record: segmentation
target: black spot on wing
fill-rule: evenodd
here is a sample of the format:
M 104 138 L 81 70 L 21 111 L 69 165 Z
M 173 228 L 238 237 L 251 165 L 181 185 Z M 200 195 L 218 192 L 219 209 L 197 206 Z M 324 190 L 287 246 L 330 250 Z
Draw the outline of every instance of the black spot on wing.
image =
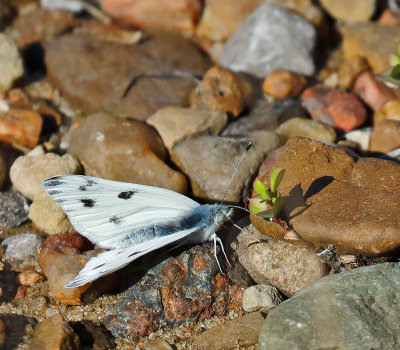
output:
M 131 190 L 129 191 L 125 191 L 121 192 L 118 194 L 118 198 L 123 199 L 130 199 L 136 192 L 135 190 Z
M 79 186 L 78 190 L 81 191 L 86 191 L 87 190 L 87 186 L 83 185 Z
M 80 202 L 84 204 L 83 205 L 84 207 L 89 208 L 94 207 L 95 203 L 96 202 L 92 199 L 88 198 L 84 198 L 80 199 Z
M 114 224 L 116 225 L 120 225 L 123 221 L 123 219 L 115 215 L 109 218 L 109 222 Z
M 91 179 L 86 179 L 86 184 L 84 185 L 79 186 L 78 190 L 81 191 L 86 191 L 88 187 L 91 187 L 97 184 L 98 183 Z
M 58 190 L 49 190 L 48 193 L 51 197 L 52 196 L 63 193 L 62 191 Z
M 61 178 L 59 177 L 54 177 L 49 180 L 45 182 L 46 187 L 50 188 L 59 186 L 65 183 L 59 179 Z

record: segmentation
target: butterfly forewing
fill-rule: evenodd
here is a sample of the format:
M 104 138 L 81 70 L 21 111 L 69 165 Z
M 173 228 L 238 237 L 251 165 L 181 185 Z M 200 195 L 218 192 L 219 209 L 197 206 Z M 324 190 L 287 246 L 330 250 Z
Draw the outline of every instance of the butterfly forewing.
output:
M 120 247 L 122 241 L 141 228 L 170 222 L 199 206 L 198 203 L 185 196 L 169 190 L 156 187 L 114 181 L 78 175 L 65 175 L 50 178 L 43 181 L 43 185 L 48 195 L 61 206 L 78 232 L 85 236 L 94 243 L 101 247 L 110 249 Z M 150 237 L 150 229 L 146 239 L 156 238 L 157 230 L 152 230 L 154 237 Z M 131 239 L 130 244 L 135 243 Z

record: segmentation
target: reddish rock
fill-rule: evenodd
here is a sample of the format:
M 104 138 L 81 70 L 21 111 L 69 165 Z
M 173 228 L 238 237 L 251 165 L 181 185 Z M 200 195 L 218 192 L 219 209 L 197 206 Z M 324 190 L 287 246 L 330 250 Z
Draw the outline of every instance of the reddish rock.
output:
M 31 286 L 39 282 L 43 281 L 43 277 L 40 274 L 33 270 L 26 270 L 28 271 L 24 271 L 18 274 L 17 278 L 17 282 L 21 285 L 27 286 Z
M 342 149 L 313 140 L 304 138 L 292 138 L 286 143 L 282 154 L 273 166 L 286 169 L 286 173 L 280 185 L 279 190 L 284 199 L 282 216 L 297 233 L 300 239 L 292 243 L 306 242 L 313 249 L 325 248 L 329 244 L 334 245 L 340 254 L 360 254 L 370 256 L 388 256 L 400 248 L 400 218 L 398 214 L 400 203 L 400 166 L 390 161 L 373 158 L 358 158 Z M 258 230 L 277 239 L 284 240 L 279 230 L 272 229 L 271 225 L 279 227 L 279 225 L 252 216 L 252 221 Z M 269 172 L 268 172 L 261 179 L 269 183 Z
M 64 288 L 64 286 L 74 278 L 83 267 L 87 260 L 85 257 L 80 255 L 78 250 L 86 250 L 90 247 L 88 240 L 79 234 L 75 233 L 76 234 L 56 235 L 51 236 L 44 241 L 42 245 L 39 260 L 39 265 L 48 279 L 49 287 L 54 297 L 61 302 L 67 305 L 81 305 L 82 302 L 80 298 L 83 293 L 90 287 L 90 283 L 76 288 Z
M 366 118 L 366 111 L 363 105 L 353 94 L 338 90 L 334 90 L 323 87 L 313 87 L 305 90 L 302 95 L 302 104 L 308 111 L 313 119 L 332 126 L 338 130 L 351 130 L 357 128 L 365 122 Z
M 376 22 L 381 25 L 394 26 L 396 26 L 400 24 L 400 18 L 393 13 L 389 8 L 386 8 L 381 14 L 379 18 L 378 18 Z
M 374 75 L 370 72 L 363 72 L 357 79 L 354 85 L 353 91 L 367 104 L 375 111 L 379 109 L 383 106 L 389 101 L 398 98 L 398 96 L 395 90 L 387 86 L 383 83 L 375 79 Z
M 18 16 L 12 24 L 7 30 L 7 32 L 17 43 L 19 47 L 23 48 L 36 42 L 55 37 L 72 27 L 78 25 L 80 21 L 75 19 L 72 12 L 61 10 L 49 10 L 42 8 L 38 8 L 25 14 Z
M 151 30 L 159 30 L 163 31 L 168 30 L 175 31 L 187 36 L 192 34 L 201 12 L 201 0 L 122 0 L 103 0 L 102 7 L 104 11 L 117 20 L 142 29 Z
M 235 116 L 238 116 L 244 108 L 244 96 L 239 78 L 232 72 L 224 68 L 215 65 L 214 67 L 210 68 L 204 76 L 202 81 L 191 94 L 190 101 L 190 106 L 193 108 L 213 110 L 219 110 L 231 113 Z
M 370 151 L 373 152 L 387 153 L 396 149 L 400 147 L 400 120 L 384 120 L 376 125 L 373 129 L 371 136 L 370 147 Z
M 20 299 L 25 297 L 27 289 L 30 287 L 26 285 L 22 285 L 18 287 L 17 292 L 14 298 L 15 299 Z
M 263 82 L 263 89 L 265 93 L 274 97 L 279 98 L 284 98 L 288 96 L 298 96 L 305 87 L 307 82 L 304 76 L 297 74 L 284 70 L 275 70 L 266 77 Z
M 24 110 L 10 110 L 6 112 L 0 112 L 0 141 L 12 144 L 17 144 L 25 147 L 32 148 L 38 144 L 42 128 L 43 121 L 40 115 L 36 112 Z

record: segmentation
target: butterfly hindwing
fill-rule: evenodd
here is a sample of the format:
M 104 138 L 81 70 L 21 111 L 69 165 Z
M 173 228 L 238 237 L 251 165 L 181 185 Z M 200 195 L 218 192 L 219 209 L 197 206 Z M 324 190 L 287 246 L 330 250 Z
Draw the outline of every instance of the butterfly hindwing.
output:
M 50 178 L 43 181 L 43 185 L 47 194 L 60 205 L 77 231 L 99 246 L 107 249 L 120 248 L 123 241 L 130 237 L 129 245 L 156 238 L 159 232 L 155 229 L 146 231 L 147 236 L 145 238 L 141 235 L 133 234 L 144 228 L 168 223 L 200 206 L 198 203 L 183 195 L 166 189 L 150 186 L 120 182 L 80 175 L 64 175 Z M 133 237 L 142 237 L 139 241 L 135 241 Z

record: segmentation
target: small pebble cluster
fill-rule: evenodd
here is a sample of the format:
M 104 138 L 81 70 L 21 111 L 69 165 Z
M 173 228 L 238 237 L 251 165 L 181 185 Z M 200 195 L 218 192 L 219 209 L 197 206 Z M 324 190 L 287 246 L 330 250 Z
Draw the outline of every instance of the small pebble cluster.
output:
M 399 86 L 381 79 L 400 43 L 400 9 L 395 1 L 359 0 L 206 0 L 137 0 L 69 1 L 3 0 L 0 9 L 0 349 L 226 349 L 399 349 L 400 302 L 396 302 L 400 285 L 400 109 Z M 57 175 L 83 175 L 166 188 L 204 203 L 226 202 L 247 209 L 255 177 L 267 184 L 274 168 L 286 169 L 278 190 L 284 201 L 279 217 L 293 233 L 289 236 L 283 225 L 237 210 L 233 221 L 219 231 L 231 263 L 222 261 L 224 273 L 218 267 L 211 244 L 157 250 L 105 277 L 75 288 L 64 288 L 93 257 L 103 252 L 70 223 L 65 212 L 44 192 L 42 180 Z M 249 141 L 254 145 L 243 159 L 227 192 L 227 186 Z

